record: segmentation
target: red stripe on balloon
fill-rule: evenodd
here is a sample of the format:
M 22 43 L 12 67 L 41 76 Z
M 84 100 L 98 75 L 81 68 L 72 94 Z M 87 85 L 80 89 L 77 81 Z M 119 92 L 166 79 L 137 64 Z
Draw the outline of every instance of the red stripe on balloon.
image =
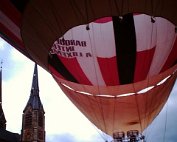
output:
M 98 60 L 98 61 L 102 75 L 106 85 L 112 85 L 110 86 L 118 85 L 119 83 L 119 78 L 118 74 L 117 65 L 116 57 L 108 58 L 99 58 L 101 57 L 97 58 Z
M 112 17 L 103 17 L 105 18 L 101 18 L 94 21 L 94 23 L 106 23 L 112 21 Z
M 145 79 L 146 79 L 147 76 L 152 62 L 153 56 L 155 51 L 155 47 L 152 48 L 148 50 L 142 51 L 137 52 L 136 55 L 136 65 L 135 69 L 134 82 L 141 81 Z

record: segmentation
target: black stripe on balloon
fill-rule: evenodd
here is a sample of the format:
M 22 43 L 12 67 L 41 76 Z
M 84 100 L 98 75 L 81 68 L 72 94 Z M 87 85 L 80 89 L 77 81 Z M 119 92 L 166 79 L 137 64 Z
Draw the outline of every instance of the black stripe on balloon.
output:
M 113 23 L 115 39 L 116 51 L 117 63 L 119 74 L 119 78 L 120 84 L 125 84 L 132 83 L 134 79 L 135 66 L 136 60 L 136 38 L 135 29 L 134 25 L 133 14 L 130 13 L 123 16 L 123 18 L 117 17 L 118 16 L 113 17 Z
M 70 81 L 73 82 L 78 83 L 78 82 L 74 77 L 67 69 L 57 56 L 58 55 L 54 54 L 50 56 L 49 55 L 48 61 L 51 66 L 55 68 L 54 69 L 58 71 L 65 79 Z

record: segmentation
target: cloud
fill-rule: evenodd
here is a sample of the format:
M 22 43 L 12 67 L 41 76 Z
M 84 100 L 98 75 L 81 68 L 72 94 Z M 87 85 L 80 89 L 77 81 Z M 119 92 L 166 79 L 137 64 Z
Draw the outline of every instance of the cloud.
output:
M 5 41 L 0 37 L 0 50 L 2 51 L 4 48 Z
M 177 112 L 176 114 L 177 107 L 176 103 L 177 97 L 177 81 L 176 83 L 167 102 L 162 110 L 156 118 L 152 123 L 147 130 L 147 132 L 145 134 L 146 140 L 152 142 L 157 142 L 159 141 L 164 142 L 162 141 L 169 142 L 175 142 L 177 139 L 177 131 L 176 133 L 177 125 L 176 121 L 177 119 Z
M 48 135 L 46 138 L 46 142 L 104 142 L 105 140 L 101 137 L 100 136 L 95 134 L 96 135 L 92 135 L 88 138 L 90 139 L 79 138 L 81 137 L 76 137 L 76 136 L 71 134 L 72 132 L 71 133 L 67 133 L 52 135 Z
M 78 142 L 76 138 L 75 140 L 75 137 L 69 133 L 65 133 L 63 134 L 55 135 L 51 135 L 46 137 L 46 142 Z
M 46 113 L 45 116 L 46 130 L 46 134 L 48 141 L 54 142 L 54 140 L 59 141 L 66 142 L 64 141 L 70 142 L 74 141 L 79 142 L 91 142 L 94 138 L 98 142 L 100 138 L 102 142 L 102 138 L 100 136 L 96 138 L 93 134 L 99 135 L 97 131 L 93 126 L 87 119 L 83 114 L 81 114 L 78 110 L 63 93 L 55 81 L 50 74 L 38 66 L 39 77 L 39 81 L 40 97 L 44 107 Z M 17 74 L 9 79 L 3 81 L 3 105 L 5 114 L 7 121 L 7 129 L 10 131 L 20 133 L 22 124 L 22 116 L 23 110 L 29 98 L 32 81 L 33 72 L 34 68 L 34 63 L 27 60 L 24 60 L 25 64 L 20 69 Z M 13 69 L 10 71 L 12 72 L 15 70 Z M 72 134 L 67 133 L 71 132 Z M 14 120 L 16 120 L 15 122 L 14 124 Z
M 24 56 L 18 51 L 6 42 L 1 38 L 0 39 L 0 61 L 3 61 L 3 66 L 2 64 L 3 70 L 3 80 L 9 80 L 20 73 L 21 68 L 25 65 L 25 63 L 29 61 L 29 59 L 28 59 Z M 13 73 L 12 71 L 13 69 Z

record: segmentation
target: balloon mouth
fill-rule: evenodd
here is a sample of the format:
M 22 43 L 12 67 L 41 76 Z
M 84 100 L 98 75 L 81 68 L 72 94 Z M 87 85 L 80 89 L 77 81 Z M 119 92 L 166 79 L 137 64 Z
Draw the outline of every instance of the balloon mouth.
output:
M 130 92 L 122 94 L 117 95 L 103 94 L 93 94 L 89 92 L 82 91 L 76 90 L 70 86 L 64 83 L 60 83 L 60 85 L 61 85 L 67 89 L 68 89 L 74 92 L 78 93 L 82 95 L 91 96 L 98 97 L 113 98 L 119 98 L 126 97 L 134 95 L 141 95 L 145 94 L 149 92 L 156 87 L 160 86 L 167 82 L 173 75 L 177 70 L 175 70 L 172 74 L 159 81 L 156 85 L 147 87 L 136 92 Z

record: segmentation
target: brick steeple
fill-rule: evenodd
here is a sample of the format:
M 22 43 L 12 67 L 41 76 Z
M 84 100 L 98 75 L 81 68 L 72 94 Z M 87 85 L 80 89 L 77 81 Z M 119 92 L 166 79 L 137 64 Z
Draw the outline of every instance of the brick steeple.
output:
M 45 142 L 45 118 L 44 114 L 45 114 L 42 103 L 41 102 L 39 94 L 38 76 L 37 64 L 35 64 L 34 70 L 32 83 L 31 92 L 29 99 L 25 108 L 23 112 L 22 133 L 22 142 Z

